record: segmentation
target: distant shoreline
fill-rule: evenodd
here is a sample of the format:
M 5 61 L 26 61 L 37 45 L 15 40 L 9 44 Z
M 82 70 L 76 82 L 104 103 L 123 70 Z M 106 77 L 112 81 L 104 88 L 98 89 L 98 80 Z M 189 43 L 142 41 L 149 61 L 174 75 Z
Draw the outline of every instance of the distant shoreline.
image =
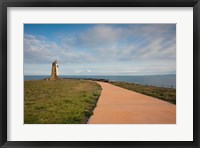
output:
M 148 86 L 152 86 L 168 88 L 176 88 L 176 75 L 174 74 L 170 74 L 168 75 L 156 75 L 138 76 L 126 76 L 102 75 L 103 76 L 97 75 L 84 75 L 80 76 L 76 75 L 71 76 L 67 75 L 60 75 L 59 77 L 62 79 L 77 79 L 94 80 L 106 82 L 125 82 L 137 84 Z M 47 79 L 51 76 L 45 75 L 25 75 L 24 78 L 24 80 L 38 80 Z

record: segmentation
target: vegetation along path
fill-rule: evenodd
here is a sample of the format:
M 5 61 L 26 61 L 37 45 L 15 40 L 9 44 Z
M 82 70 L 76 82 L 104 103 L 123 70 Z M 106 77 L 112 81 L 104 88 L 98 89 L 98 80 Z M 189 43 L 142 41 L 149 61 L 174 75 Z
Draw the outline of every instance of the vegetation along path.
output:
M 103 82 L 97 82 L 102 88 L 102 92 L 100 97 L 97 103 L 97 105 L 94 111 L 94 115 L 90 117 L 89 124 L 175 124 L 176 122 L 176 105 L 167 102 L 156 98 L 145 95 L 132 91 L 107 83 Z
M 90 81 L 81 80 L 65 79 L 66 80 L 49 81 L 43 80 L 39 80 L 25 81 L 24 84 L 24 123 L 27 124 L 84 124 L 88 122 L 88 118 L 91 116 L 101 92 L 101 87 L 97 83 Z

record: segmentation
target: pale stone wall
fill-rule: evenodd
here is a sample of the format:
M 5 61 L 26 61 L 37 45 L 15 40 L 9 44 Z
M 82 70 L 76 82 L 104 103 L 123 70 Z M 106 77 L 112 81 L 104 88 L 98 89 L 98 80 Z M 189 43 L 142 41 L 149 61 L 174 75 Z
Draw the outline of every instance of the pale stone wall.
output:
M 56 63 L 56 75 L 58 78 L 58 65 Z

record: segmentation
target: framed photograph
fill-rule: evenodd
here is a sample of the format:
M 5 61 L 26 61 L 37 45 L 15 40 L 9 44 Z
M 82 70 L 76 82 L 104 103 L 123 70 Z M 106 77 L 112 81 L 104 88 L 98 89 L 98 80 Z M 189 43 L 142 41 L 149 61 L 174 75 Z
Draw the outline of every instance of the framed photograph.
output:
M 200 30 L 199 15 L 200 5 L 199 0 L 166 0 L 162 1 L 156 0 L 129 0 L 125 1 L 117 0 L 99 1 L 63 0 L 59 1 L 53 0 L 33 0 L 25 1 L 7 0 L 0 3 L 1 16 L 1 55 L 1 94 L 0 102 L 1 106 L 0 135 L 1 147 L 113 147 L 199 147 L 199 75 L 199 41 Z

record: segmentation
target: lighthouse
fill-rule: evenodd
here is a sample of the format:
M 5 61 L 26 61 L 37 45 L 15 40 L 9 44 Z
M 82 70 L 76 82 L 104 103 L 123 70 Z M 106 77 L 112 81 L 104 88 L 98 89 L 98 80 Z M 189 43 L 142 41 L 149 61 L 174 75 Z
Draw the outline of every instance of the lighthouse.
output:
M 52 68 L 51 73 L 50 80 L 57 80 L 58 78 L 58 67 L 57 60 L 55 60 L 52 64 Z

